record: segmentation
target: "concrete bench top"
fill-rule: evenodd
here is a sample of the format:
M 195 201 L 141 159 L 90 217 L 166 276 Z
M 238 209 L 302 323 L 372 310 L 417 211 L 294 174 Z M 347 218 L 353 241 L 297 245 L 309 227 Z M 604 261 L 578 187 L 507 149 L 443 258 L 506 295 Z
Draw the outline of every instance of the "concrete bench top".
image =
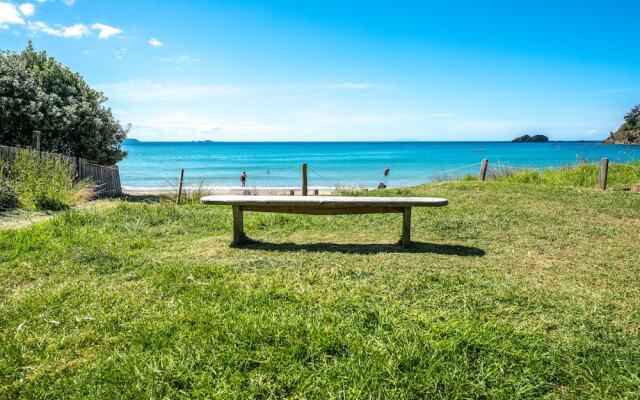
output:
M 252 207 L 258 206 L 275 207 L 312 207 L 317 206 L 322 207 L 327 206 L 352 207 L 439 207 L 448 205 L 448 200 L 443 198 L 421 197 L 364 197 L 332 196 L 269 196 L 221 195 L 212 195 L 201 198 L 201 204 L 216 205 L 249 206 Z

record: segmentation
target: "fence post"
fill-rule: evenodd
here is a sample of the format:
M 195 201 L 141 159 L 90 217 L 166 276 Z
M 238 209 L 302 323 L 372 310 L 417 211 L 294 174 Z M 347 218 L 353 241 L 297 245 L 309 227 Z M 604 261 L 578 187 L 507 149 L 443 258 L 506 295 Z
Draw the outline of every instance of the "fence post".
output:
M 308 194 L 308 189 L 307 170 L 307 164 L 303 162 L 302 167 L 302 196 L 307 196 Z
M 178 191 L 177 195 L 176 204 L 179 205 L 180 203 L 183 185 L 184 175 L 184 169 L 181 169 L 179 181 L 178 186 Z
M 599 182 L 599 188 L 603 190 L 606 190 L 607 184 L 608 170 L 608 166 L 609 162 L 608 158 L 603 158 L 600 163 Z
M 34 130 L 33 133 L 33 145 L 35 150 L 39 152 L 41 151 L 41 131 L 37 130 Z
M 486 177 L 486 174 L 488 166 L 488 159 L 482 159 L 479 177 L 480 182 L 481 181 L 485 181 Z
M 119 168 L 116 164 L 115 167 L 115 190 L 117 195 L 121 195 L 122 193 L 122 188 L 120 179 Z

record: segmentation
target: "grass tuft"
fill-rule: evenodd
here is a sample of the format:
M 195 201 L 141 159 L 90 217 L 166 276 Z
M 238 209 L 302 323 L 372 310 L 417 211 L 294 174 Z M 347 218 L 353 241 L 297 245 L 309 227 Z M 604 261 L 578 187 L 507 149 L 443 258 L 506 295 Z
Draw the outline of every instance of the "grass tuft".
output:
M 95 194 L 95 185 L 89 181 L 76 181 L 75 176 L 75 166 L 64 159 L 45 154 L 39 155 L 38 153 L 26 150 L 21 150 L 5 173 L 6 181 L 15 193 L 19 205 L 23 208 L 33 210 L 43 210 L 56 211 L 65 209 L 93 198 Z
M 581 164 L 581 165 L 559 168 L 552 168 L 541 170 L 518 170 L 514 169 L 500 170 L 492 174 L 492 178 L 507 182 L 522 183 L 555 186 L 567 186 L 593 188 L 597 186 L 599 177 L 599 165 L 595 164 Z M 629 190 L 640 185 L 640 162 L 625 164 L 610 164 L 608 174 L 608 187 L 614 190 Z

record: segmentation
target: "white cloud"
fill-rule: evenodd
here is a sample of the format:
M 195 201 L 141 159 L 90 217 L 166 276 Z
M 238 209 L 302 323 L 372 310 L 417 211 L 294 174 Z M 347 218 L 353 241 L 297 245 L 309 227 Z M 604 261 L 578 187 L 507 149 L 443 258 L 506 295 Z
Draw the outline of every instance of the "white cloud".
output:
M 243 86 L 229 85 L 213 85 L 209 84 L 195 85 L 166 84 L 154 83 L 147 81 L 128 81 L 130 82 L 97 85 L 100 90 L 104 92 L 107 97 L 114 99 L 129 101 L 152 101 L 181 100 L 241 94 L 247 92 Z
M 183 64 L 190 63 L 199 63 L 200 59 L 184 54 L 183 54 L 176 57 L 166 58 L 162 58 L 163 61 L 177 63 Z
M 15 5 L 5 2 L 0 2 L 0 29 L 8 29 L 10 24 L 25 24 L 25 22 Z
M 109 37 L 117 35 L 123 32 L 121 29 L 107 25 L 99 23 L 94 23 L 92 26 L 93 29 L 99 31 L 98 37 L 101 39 L 108 39 Z
M 20 11 L 23 15 L 28 17 L 33 15 L 35 12 L 35 7 L 33 4 L 29 3 L 25 3 L 23 4 L 22 4 L 18 7 Z
M 150 38 L 148 42 L 151 46 L 156 47 L 162 47 L 165 45 L 157 39 L 155 38 Z
M 38 21 L 33 23 L 29 22 L 29 29 L 33 31 L 38 31 L 54 36 L 61 37 L 82 38 L 80 37 L 91 35 L 91 31 L 88 27 L 82 24 L 77 24 L 70 26 L 55 25 L 53 28 L 49 26 L 43 22 Z

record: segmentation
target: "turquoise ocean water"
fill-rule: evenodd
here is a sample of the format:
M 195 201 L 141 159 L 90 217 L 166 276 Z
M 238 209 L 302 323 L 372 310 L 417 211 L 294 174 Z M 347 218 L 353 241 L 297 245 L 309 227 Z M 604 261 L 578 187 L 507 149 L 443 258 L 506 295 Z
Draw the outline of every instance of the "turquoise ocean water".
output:
M 429 182 L 443 176 L 452 177 L 470 173 L 477 174 L 481 159 L 488 158 L 491 165 L 501 164 L 518 167 L 544 168 L 574 164 L 583 161 L 596 162 L 604 156 L 616 163 L 640 159 L 640 148 L 636 146 L 608 145 L 592 142 L 515 143 L 507 142 L 253 142 L 128 142 L 122 146 L 130 155 L 119 164 L 122 183 L 125 188 L 163 188 L 178 177 L 181 168 L 185 168 L 185 179 L 194 183 L 202 182 L 211 187 L 226 187 L 239 186 L 239 175 L 244 169 L 248 174 L 248 187 L 295 187 L 300 185 L 300 167 L 303 162 L 308 163 L 310 187 L 358 186 L 373 187 L 382 182 L 391 187 Z M 387 178 L 383 174 L 385 166 L 391 171 Z

